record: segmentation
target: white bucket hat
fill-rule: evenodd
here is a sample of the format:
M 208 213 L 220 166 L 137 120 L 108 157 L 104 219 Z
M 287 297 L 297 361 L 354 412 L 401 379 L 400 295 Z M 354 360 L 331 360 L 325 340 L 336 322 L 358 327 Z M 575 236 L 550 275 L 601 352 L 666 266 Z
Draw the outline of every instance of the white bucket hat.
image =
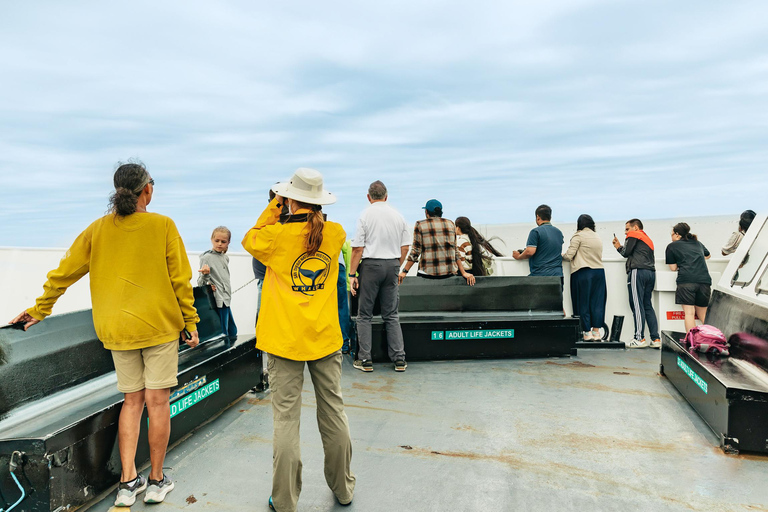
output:
M 277 183 L 272 187 L 272 191 L 283 197 L 314 205 L 326 205 L 335 203 L 337 199 L 333 194 L 324 190 L 323 185 L 323 176 L 319 171 L 309 168 L 299 168 L 294 173 L 290 180 L 286 182 Z

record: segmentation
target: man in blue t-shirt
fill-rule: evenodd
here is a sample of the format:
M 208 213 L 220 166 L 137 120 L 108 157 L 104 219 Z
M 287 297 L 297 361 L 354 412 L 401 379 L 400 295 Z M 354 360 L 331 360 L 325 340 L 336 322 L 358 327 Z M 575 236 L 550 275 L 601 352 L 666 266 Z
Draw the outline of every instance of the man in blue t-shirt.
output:
M 562 260 L 562 248 L 564 241 L 563 233 L 551 224 L 551 208 L 546 205 L 541 205 L 535 210 L 537 227 L 530 231 L 524 252 L 513 251 L 512 256 L 517 260 L 529 259 L 530 276 L 554 276 L 563 277 Z

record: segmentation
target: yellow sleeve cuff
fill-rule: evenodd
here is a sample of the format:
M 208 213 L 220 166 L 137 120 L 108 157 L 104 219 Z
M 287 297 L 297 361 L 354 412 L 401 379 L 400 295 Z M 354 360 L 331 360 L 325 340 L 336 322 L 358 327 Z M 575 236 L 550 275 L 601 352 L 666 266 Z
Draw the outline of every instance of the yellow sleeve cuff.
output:
M 33 318 L 39 321 L 43 321 L 47 316 L 47 315 L 41 313 L 34 308 L 29 308 L 29 309 L 25 311 Z

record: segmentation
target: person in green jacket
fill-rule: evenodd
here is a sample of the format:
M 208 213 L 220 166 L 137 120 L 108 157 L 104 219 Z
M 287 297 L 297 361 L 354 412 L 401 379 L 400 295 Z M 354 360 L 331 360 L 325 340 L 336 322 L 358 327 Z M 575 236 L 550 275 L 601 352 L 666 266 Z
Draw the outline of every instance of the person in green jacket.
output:
M 343 338 L 342 353 L 346 354 L 350 352 L 350 342 L 353 330 L 352 325 L 348 297 L 348 291 L 350 288 L 349 278 L 346 270 L 349 266 L 351 257 L 351 245 L 350 241 L 345 241 L 342 247 L 341 256 L 339 260 L 339 276 L 337 282 L 337 288 L 339 315 L 339 321 Z

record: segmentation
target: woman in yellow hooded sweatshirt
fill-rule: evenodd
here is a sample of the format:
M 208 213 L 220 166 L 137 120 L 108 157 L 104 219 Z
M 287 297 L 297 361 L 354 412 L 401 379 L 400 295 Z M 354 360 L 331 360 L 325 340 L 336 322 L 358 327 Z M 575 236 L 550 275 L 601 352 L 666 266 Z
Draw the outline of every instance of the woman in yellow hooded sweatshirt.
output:
M 263 297 L 256 328 L 257 347 L 269 354 L 268 365 L 273 411 L 273 484 L 269 507 L 279 512 L 292 512 L 296 510 L 302 483 L 299 430 L 304 369 L 308 365 L 316 395 L 318 425 L 324 448 L 326 481 L 340 504 L 346 505 L 352 502 L 355 480 L 350 468 L 352 450 L 348 424 L 341 392 L 342 336 L 339 322 L 337 298 L 338 259 L 346 235 L 340 224 L 325 221 L 320 206 L 335 203 L 335 196 L 324 190 L 322 174 L 313 169 L 299 168 L 289 182 L 276 184 L 273 188 L 276 195 L 241 242 L 244 248 L 267 267 L 262 291 Z M 288 205 L 291 214 L 286 222 L 278 223 L 283 203 Z
M 54 304 L 67 288 L 89 272 L 93 322 L 98 338 L 112 354 L 116 370 L 118 390 L 126 396 L 120 412 L 118 433 L 122 472 L 115 505 L 130 507 L 142 491 L 147 490 L 143 501 L 150 503 L 162 502 L 175 485 L 163 472 L 163 464 L 170 433 L 169 389 L 177 385 L 178 359 L 178 342 L 181 330 L 190 333 L 186 343 L 194 348 L 198 343 L 197 324 L 199 320 L 195 307 L 191 282 L 192 272 L 182 240 L 174 223 L 170 218 L 146 211 L 154 193 L 154 181 L 142 163 L 128 163 L 119 166 L 113 177 L 115 191 L 110 200 L 110 213 L 95 221 L 79 235 L 60 262 L 59 267 L 48 273 L 43 295 L 38 298 L 35 306 L 22 312 L 11 323 L 24 322 L 25 330 L 50 315 Z M 146 402 L 148 413 L 151 468 L 148 480 L 136 471 L 135 460 L 141 417 Z

